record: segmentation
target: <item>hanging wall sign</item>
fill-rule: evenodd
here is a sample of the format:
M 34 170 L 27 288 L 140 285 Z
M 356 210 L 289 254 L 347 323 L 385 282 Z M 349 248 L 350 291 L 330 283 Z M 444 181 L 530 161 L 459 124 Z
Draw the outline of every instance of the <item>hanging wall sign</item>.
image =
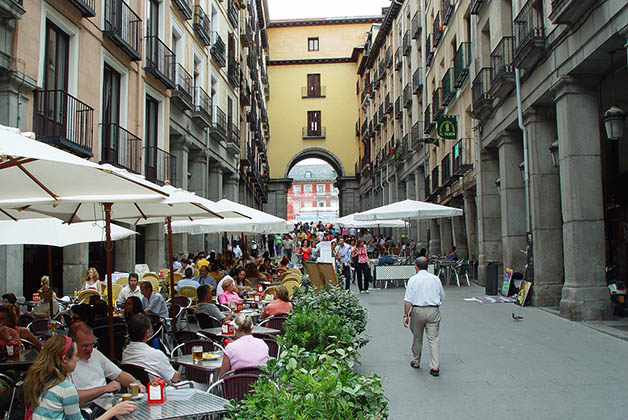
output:
M 439 146 L 439 139 L 435 138 L 424 138 L 420 140 L 422 141 L 422 142 L 430 144 L 435 144 L 433 145 Z
M 457 116 L 453 115 L 442 115 L 437 118 L 437 131 L 438 135 L 444 139 L 457 139 Z

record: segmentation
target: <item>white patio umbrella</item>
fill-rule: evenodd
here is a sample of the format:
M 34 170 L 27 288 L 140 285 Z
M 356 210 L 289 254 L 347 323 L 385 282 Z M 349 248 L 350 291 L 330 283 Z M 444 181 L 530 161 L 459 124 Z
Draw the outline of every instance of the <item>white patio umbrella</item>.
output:
M 393 219 L 429 219 L 450 217 L 464 215 L 461 209 L 424 202 L 411 200 L 402 201 L 379 207 L 355 214 L 354 219 L 357 221 L 388 220 Z
M 378 227 L 384 227 L 403 228 L 408 224 L 404 221 L 399 219 L 384 220 L 366 221 L 358 221 L 353 217 L 358 213 L 354 213 L 337 219 L 334 223 L 340 226 L 345 227 L 361 228 Z
M 58 219 L 52 218 L 41 218 L 39 219 L 28 219 L 16 221 L 8 220 L 0 221 L 0 245 L 18 245 L 25 244 L 63 247 L 74 244 L 105 241 L 105 225 L 103 221 L 74 223 L 69 225 Z M 138 233 L 112 223 L 111 228 L 111 240 L 120 240 Z

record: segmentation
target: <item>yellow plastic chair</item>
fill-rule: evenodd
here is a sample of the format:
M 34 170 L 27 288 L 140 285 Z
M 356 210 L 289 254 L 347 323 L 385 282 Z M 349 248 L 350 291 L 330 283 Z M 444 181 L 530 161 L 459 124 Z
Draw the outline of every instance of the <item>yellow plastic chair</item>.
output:
M 281 284 L 285 284 L 286 282 L 293 281 L 300 285 L 301 285 L 301 276 L 297 276 L 293 274 L 285 277 L 281 282 Z
M 152 272 L 147 272 L 146 274 L 145 272 L 142 278 L 142 282 L 143 280 L 147 280 L 147 282 L 149 278 L 153 278 L 157 279 L 159 278 L 157 274 Z
M 88 289 L 82 291 L 78 293 L 77 299 L 77 303 L 81 304 L 82 303 L 88 303 L 90 297 L 94 295 L 99 295 L 101 294 L 97 291 L 92 289 Z
M 271 294 L 274 298 L 276 291 L 276 287 L 274 286 L 270 286 L 264 291 L 262 295 L 262 299 L 264 299 L 267 295 Z
M 177 295 L 180 295 L 189 297 L 195 305 L 197 298 L 197 290 L 194 286 L 188 285 L 183 285 L 185 286 L 181 286 L 177 292 Z
M 195 278 L 197 275 L 198 277 L 200 273 L 198 268 L 194 268 L 194 274 Z
M 112 285 L 112 296 L 113 302 L 115 302 L 120 292 L 124 286 L 121 285 L 116 283 Z
M 116 280 L 115 284 L 123 286 L 123 287 L 127 285 L 128 283 L 128 277 L 120 277 Z
M 297 268 L 291 268 L 286 271 L 289 273 L 293 273 L 297 275 L 301 276 L 302 274 L 301 270 Z
M 287 289 L 290 297 L 294 296 L 293 295 L 295 290 L 300 288 L 300 284 L 297 282 L 293 280 L 290 280 L 283 283 L 283 284 Z
M 175 273 L 173 274 L 174 278 L 175 286 L 183 277 L 184 276 L 180 273 Z
M 159 293 L 161 288 L 160 285 L 160 281 L 158 278 L 149 276 L 149 277 L 144 276 L 143 280 L 141 281 L 148 281 L 151 283 L 153 290 L 154 291 L 158 293 Z

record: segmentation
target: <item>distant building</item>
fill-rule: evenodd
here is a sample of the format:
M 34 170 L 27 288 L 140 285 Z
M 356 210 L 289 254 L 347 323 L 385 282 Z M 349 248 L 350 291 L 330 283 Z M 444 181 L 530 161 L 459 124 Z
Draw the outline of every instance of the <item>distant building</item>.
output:
M 300 221 L 305 222 L 318 221 L 329 222 L 338 218 L 339 212 L 339 205 L 338 190 L 334 185 L 337 174 L 329 165 L 321 164 L 315 165 L 298 165 L 294 166 L 289 175 L 293 180 L 291 188 L 288 190 L 287 211 L 287 219 L 291 221 Z

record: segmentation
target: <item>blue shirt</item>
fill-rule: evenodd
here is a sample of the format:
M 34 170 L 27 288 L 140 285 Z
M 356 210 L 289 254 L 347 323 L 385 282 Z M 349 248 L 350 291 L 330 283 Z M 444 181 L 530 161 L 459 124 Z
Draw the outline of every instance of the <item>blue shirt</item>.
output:
M 32 420 L 49 420 L 53 419 L 76 420 L 83 420 L 79 407 L 79 400 L 76 387 L 67 379 L 61 382 L 40 395 L 40 404 L 33 412 Z
M 350 263 L 351 261 L 350 252 L 351 254 L 351 247 L 346 244 L 342 244 L 344 245 L 341 247 L 339 245 L 335 248 L 335 252 L 340 256 L 339 261 L 342 263 Z
M 166 303 L 163 297 L 159 294 L 153 291 L 149 301 L 144 295 L 142 298 L 143 309 L 148 311 L 163 318 L 168 318 L 168 311 Z
M 176 290 L 180 290 L 178 289 L 182 286 L 193 286 L 196 288 L 198 288 L 200 286 L 199 282 L 193 279 L 182 279 L 177 283 Z
M 207 284 L 212 286 L 214 291 L 216 288 L 217 284 L 215 278 L 208 274 L 208 275 L 204 277 L 200 276 L 200 275 L 195 277 L 194 280 L 198 282 L 199 284 L 200 285 Z

